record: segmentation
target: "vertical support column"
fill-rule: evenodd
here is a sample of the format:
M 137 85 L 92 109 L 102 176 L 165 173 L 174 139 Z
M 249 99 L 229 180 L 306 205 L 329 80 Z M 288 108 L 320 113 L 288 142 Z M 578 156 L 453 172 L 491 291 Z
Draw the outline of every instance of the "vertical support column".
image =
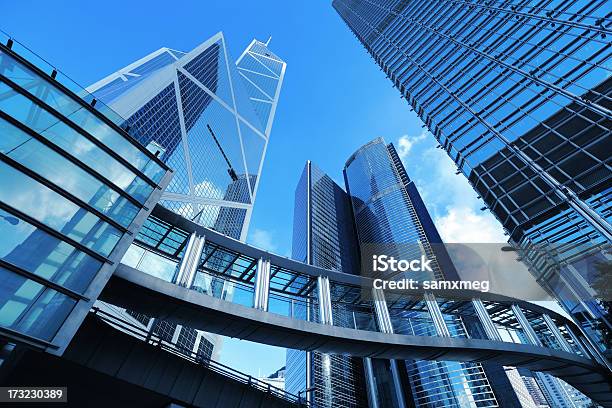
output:
M 530 324 L 528 320 L 518 305 L 514 304 L 511 307 L 511 308 L 518 322 L 525 334 L 529 342 L 534 345 L 543 346 L 537 335 Z
M 480 299 L 473 299 L 472 303 L 475 310 L 478 318 L 485 331 L 486 336 L 489 340 L 498 341 L 502 341 L 502 339 L 486 308 Z
M 567 352 L 574 353 L 570 345 L 567 341 L 563 336 L 554 322 L 548 314 L 543 314 L 542 317 L 547 327 L 551 332 L 553 336 L 562 349 Z
M 375 378 L 372 363 L 371 358 L 364 358 L 364 367 L 367 390 L 368 404 L 369 408 L 379 408 L 378 399 L 378 394 L 375 382 Z
M 255 276 L 254 297 L 254 308 L 264 311 L 268 311 L 268 304 L 270 280 L 270 261 L 266 259 L 260 258 L 257 264 L 257 268 Z
M 177 276 L 175 281 L 177 285 L 190 288 L 193 283 L 205 241 L 205 237 L 197 235 L 196 231 L 190 235 L 186 248 L 185 254 L 181 262 Z
M 380 289 L 373 288 L 372 291 L 375 315 L 380 331 L 383 333 L 393 334 L 394 332 L 387 304 L 385 299 L 384 292 Z M 390 360 L 390 369 L 394 386 L 396 397 L 398 401 L 399 407 L 404 408 L 406 405 L 404 399 L 402 385 L 396 360 Z M 371 365 L 371 360 L 367 358 L 364 360 L 370 360 L 369 364 Z M 373 384 L 369 387 L 376 387 Z
M 318 295 L 319 307 L 320 319 L 320 323 L 324 324 L 333 325 L 332 307 L 331 300 L 330 290 L 329 279 L 328 277 L 319 276 L 317 279 Z
M 379 328 L 382 333 L 394 334 L 393 328 L 384 294 L 384 292 L 380 289 L 372 288 L 372 294 L 373 298 L 375 315 Z
M 434 294 L 427 291 L 424 296 L 427 308 L 431 317 L 436 331 L 439 337 L 451 337 L 447 326 Z

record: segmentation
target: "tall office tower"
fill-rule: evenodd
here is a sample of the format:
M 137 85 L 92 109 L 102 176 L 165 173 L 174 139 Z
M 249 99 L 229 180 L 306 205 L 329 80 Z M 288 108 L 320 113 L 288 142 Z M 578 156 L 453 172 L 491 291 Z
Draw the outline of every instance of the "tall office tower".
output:
M 509 234 L 511 244 L 516 247 L 536 278 L 578 321 L 599 350 L 606 354 L 612 329 L 608 313 L 610 297 L 606 297 L 612 235 L 610 223 L 610 150 L 609 145 L 612 96 L 609 2 L 602 0 L 536 1 L 479 1 L 333 0 L 333 6 L 475 189 Z
M 547 402 L 550 407 L 559 408 L 587 408 L 596 406 L 591 400 L 565 382 L 547 374 L 538 372 L 532 374 Z
M 442 241 L 413 182 L 408 176 L 392 144 L 386 145 L 382 138 L 377 138 L 358 149 L 347 161 L 344 170 L 344 177 L 352 205 L 359 244 L 362 251 L 369 245 L 387 245 L 391 251 L 395 245 L 401 259 L 418 259 L 424 252 L 432 262 L 433 275 L 429 279 L 458 279 L 456 270 L 441 245 Z M 481 407 L 520 406 L 507 377 L 501 367 L 493 366 L 486 369 L 497 374 L 488 378 L 485 368 L 480 364 L 465 362 L 421 361 L 392 362 L 398 372 L 406 372 L 411 385 L 396 386 L 396 397 L 381 392 L 378 399 L 383 406 L 404 406 L 408 401 L 400 401 L 405 394 L 409 395 L 415 406 L 422 407 L 444 406 L 449 407 L 477 406 Z M 391 306 L 389 313 L 398 333 L 421 335 L 433 328 L 419 312 L 406 313 L 403 309 L 395 309 Z M 400 375 L 393 372 L 395 385 L 401 383 Z M 372 360 L 375 365 L 380 361 Z
M 140 142 L 154 152 L 175 171 L 175 176 L 162 197 L 162 204 L 173 211 L 234 238 L 245 240 L 262 167 L 283 80 L 286 64 L 267 48 L 268 44 L 253 39 L 235 64 L 230 61 L 222 32 L 218 33 L 188 53 L 162 48 L 93 84 L 87 89 L 128 119 L 127 124 L 141 129 Z
M 349 199 L 345 191 L 309 160 L 306 164 L 295 192 L 292 258 L 315 266 L 347 273 L 358 274 L 360 269 L 356 238 Z M 347 356 L 287 349 L 287 357 L 285 390 L 296 394 L 307 389 L 314 389 L 307 396 L 317 407 L 361 407 L 367 404 L 365 387 L 363 381 L 363 367 L 361 359 Z M 337 307 L 332 313 L 335 323 L 346 316 Z M 332 296 L 335 288 L 331 288 Z
M 150 213 L 171 175 L 167 167 L 125 132 L 114 119 L 119 119 L 102 104 L 91 106 L 92 97 L 40 58 L 31 58 L 40 65 L 34 65 L 13 50 L 20 45 L 4 38 L 0 48 L 0 211 L 0 326 L 2 354 L 5 359 L 9 339 L 39 347 L 53 354 L 61 355 L 111 276 L 144 220 Z
M 98 98 L 126 117 L 126 126 L 138 128 L 141 132 L 137 139 L 175 171 L 175 175 L 162 196 L 161 204 L 177 213 L 234 238 L 245 240 L 285 70 L 286 64 L 267 48 L 268 44 L 253 40 L 234 65 L 229 58 L 223 34 L 218 33 L 188 53 L 162 48 L 95 83 L 88 88 Z M 137 320 L 156 333 L 164 334 L 172 343 L 194 352 L 205 349 L 207 355 L 219 355 L 221 342 L 218 336 L 138 315 Z M 213 282 L 201 290 L 224 290 Z M 128 259 L 136 262 L 140 259 L 139 255 L 128 251 Z M 109 312 L 113 312 L 109 305 L 99 304 Z M 133 317 L 128 310 L 125 320 Z M 226 293 L 231 293 L 231 288 L 225 288 Z
M 516 368 L 510 367 L 505 367 L 506 374 L 510 380 L 520 402 L 522 408 L 548 408 L 548 405 L 535 380 L 531 377 L 522 376 L 520 372 Z

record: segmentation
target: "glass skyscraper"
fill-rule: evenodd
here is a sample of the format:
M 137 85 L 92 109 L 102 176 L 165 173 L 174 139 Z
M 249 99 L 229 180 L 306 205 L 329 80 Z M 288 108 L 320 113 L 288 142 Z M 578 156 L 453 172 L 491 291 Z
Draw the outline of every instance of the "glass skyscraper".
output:
M 390 244 L 398 250 L 397 256 L 406 259 L 417 258 L 424 254 L 432 261 L 433 272 L 425 278 L 454 280 L 459 278 L 434 224 L 413 182 L 409 178 L 392 144 L 387 145 L 380 137 L 361 147 L 347 160 L 344 172 L 346 192 L 310 161 L 306 164 L 295 192 L 292 257 L 310 264 L 349 273 L 361 273 L 360 258 L 369 245 Z M 486 407 L 521 407 L 513 385 L 502 366 L 464 362 L 425 361 L 394 361 L 375 359 L 356 360 L 342 356 L 288 350 L 286 389 L 294 393 L 307 391 L 310 401 L 324 407 L 362 406 L 366 404 L 372 407 L 436 406 L 455 407 L 473 406 Z M 434 330 L 429 320 L 419 312 L 409 312 L 391 307 L 389 313 L 398 333 L 418 335 Z M 338 307 L 332 311 L 334 324 L 351 327 L 344 322 L 335 322 L 346 315 Z M 310 311 L 306 305 L 301 307 L 304 318 L 317 313 L 317 304 Z M 459 330 L 466 322 L 448 322 L 450 328 Z
M 346 162 L 344 173 L 347 190 L 351 200 L 359 244 L 363 248 L 368 245 L 388 244 L 398 247 L 397 259 L 417 259 L 424 253 L 432 262 L 433 275 L 421 278 L 450 280 L 458 279 L 455 269 L 441 246 L 433 248 L 431 244 L 442 244 L 441 239 L 434 224 L 425 207 L 413 181 L 409 179 L 392 143 L 387 146 L 382 138 L 377 138 L 358 149 Z M 380 406 L 406 406 L 412 402 L 416 407 L 467 407 L 496 407 L 500 405 L 485 372 L 483 365 L 477 363 L 433 361 L 416 361 L 390 362 L 397 367 L 393 383 L 396 388 L 395 393 L 390 393 L 378 385 L 378 398 Z M 395 310 L 391 307 L 389 311 L 392 320 L 396 321 L 403 334 L 419 335 L 433 329 L 430 323 L 416 312 L 406 313 L 402 310 Z M 506 400 L 505 406 L 521 406 L 511 390 L 511 396 L 502 395 Z M 405 371 L 409 384 L 402 384 L 401 377 L 397 371 Z M 382 361 L 372 359 L 373 366 L 382 365 Z M 374 382 L 380 382 L 379 376 L 374 375 Z M 509 381 L 503 378 L 497 380 Z
M 305 166 L 295 192 L 292 258 L 319 267 L 357 275 L 360 271 L 358 249 L 349 198 L 345 191 L 326 174 L 314 164 L 308 161 Z M 361 407 L 367 404 L 365 385 L 363 379 L 363 367 L 361 359 L 347 356 L 287 349 L 285 390 L 295 394 L 310 389 L 305 395 L 315 406 L 335 408 L 344 407 Z M 341 310 L 333 310 L 332 314 L 336 322 L 345 316 Z
M 181 215 L 233 238 L 242 240 L 246 237 L 266 149 L 284 76 L 286 64 L 267 48 L 268 44 L 254 39 L 234 64 L 230 59 L 223 34 L 218 33 L 188 53 L 166 48 L 162 48 L 125 67 L 90 86 L 89 91 L 127 118 L 125 126 L 141 129 L 138 140 L 175 171 L 174 177 L 162 195 L 160 204 Z M 172 342 L 194 352 L 201 346 L 211 350 L 210 354 L 219 355 L 221 343 L 219 336 L 142 316 L 135 316 L 129 311 L 122 318 L 135 318 L 134 324 L 143 324 L 149 330 L 162 333 Z M 130 261 L 142 262 L 137 253 L 130 251 L 127 255 Z M 106 312 L 117 312 L 111 305 L 99 304 Z
M 609 2 L 601 0 L 542 1 L 538 2 L 486 1 L 333 0 L 333 6 L 346 23 L 466 177 L 502 225 L 533 274 L 546 290 L 555 296 L 582 326 L 595 346 L 607 355 L 612 327 L 608 313 L 611 228 L 610 223 L 610 170 L 611 66 Z
M 160 49 L 93 84 L 87 89 L 128 119 L 126 125 L 137 127 L 143 131 L 138 140 L 175 170 L 175 176 L 163 195 L 161 204 L 179 214 L 234 238 L 245 240 L 267 145 L 284 76 L 286 64 L 267 48 L 267 44 L 254 39 L 235 63 L 230 60 L 223 35 L 218 33 L 188 53 L 165 48 Z
M 21 47 L 22 54 L 31 55 L 35 65 L 13 50 L 20 44 L 4 38 L 0 47 L 0 202 L 0 329 L 3 348 L 7 339 L 44 348 L 50 353 L 61 355 L 112 274 L 141 224 L 156 203 L 171 174 L 167 166 L 133 139 L 121 125 L 122 119 L 55 69 Z

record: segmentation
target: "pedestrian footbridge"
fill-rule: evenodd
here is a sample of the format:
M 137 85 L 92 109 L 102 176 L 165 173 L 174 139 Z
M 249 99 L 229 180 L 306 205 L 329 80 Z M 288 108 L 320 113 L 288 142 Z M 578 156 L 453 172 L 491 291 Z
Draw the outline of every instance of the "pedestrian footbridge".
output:
M 376 358 L 488 362 L 546 372 L 564 380 L 601 405 L 612 406 L 611 373 L 607 361 L 586 338 L 575 324 L 563 316 L 534 304 L 494 294 L 462 291 L 460 297 L 453 291 L 403 291 L 397 294 L 374 289 L 364 294 L 364 289 L 372 286 L 368 279 L 314 267 L 266 252 L 192 223 L 158 206 L 148 220 L 101 295 L 100 299 L 141 313 L 217 334 L 283 347 Z

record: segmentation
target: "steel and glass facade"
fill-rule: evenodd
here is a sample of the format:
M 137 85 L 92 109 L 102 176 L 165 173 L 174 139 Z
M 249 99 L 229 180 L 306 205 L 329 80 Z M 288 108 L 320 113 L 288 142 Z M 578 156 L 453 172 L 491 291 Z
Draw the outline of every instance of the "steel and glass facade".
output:
M 267 44 L 254 39 L 235 63 L 230 60 L 222 32 L 218 33 L 188 53 L 165 48 L 158 50 L 99 81 L 87 89 L 127 118 L 126 124 L 144 130 L 138 140 L 175 170 L 175 176 L 163 195 L 162 204 L 177 213 L 236 239 L 245 239 L 284 75 L 286 64 L 268 49 Z
M 608 252 L 612 236 L 609 220 L 610 172 L 611 66 L 609 2 L 603 0 L 475 2 L 469 1 L 333 0 L 334 8 L 365 47 L 476 190 L 503 226 L 538 280 L 579 321 L 599 351 L 608 352 L 611 329 L 605 280 L 610 258 Z
M 386 145 L 382 138 L 377 138 L 361 147 L 348 159 L 343 171 L 355 218 L 359 246 L 389 244 L 397 247 L 397 259 L 418 259 L 423 254 L 432 260 L 433 276 L 421 276 L 414 279 L 458 279 L 456 270 L 450 262 L 439 263 L 440 249 L 435 254 L 431 244 L 442 244 L 441 239 L 412 180 L 410 180 L 392 144 Z M 482 365 L 475 363 L 407 360 L 390 364 L 400 368 L 392 372 L 394 385 L 396 392 L 391 394 L 378 384 L 378 397 L 380 406 L 404 406 L 400 398 L 411 399 L 414 405 L 420 407 L 444 406 L 449 407 L 477 406 L 482 407 L 495 407 L 499 404 Z M 390 318 L 395 324 L 395 333 L 415 335 L 426 335 L 437 330 L 427 313 L 407 312 L 390 308 Z M 402 384 L 400 373 L 404 369 L 410 384 Z M 382 360 L 371 360 L 374 366 L 383 364 Z M 393 394 L 401 396 L 388 400 Z
M 0 48 L 0 234 L 0 329 L 3 337 L 40 346 L 52 353 L 62 353 L 127 249 L 139 227 L 157 201 L 171 174 L 167 166 L 135 141 L 118 123 L 116 114 L 109 118 L 110 110 L 55 69 L 12 40 L 4 38 Z
M 359 245 L 378 244 L 396 244 L 396 259 L 418 259 L 422 254 L 432 260 L 431 267 L 433 272 L 419 277 L 423 279 L 458 279 L 457 272 L 444 255 L 435 253 L 432 243 L 441 243 L 441 239 L 432 221 L 414 184 L 408 177 L 396 151 L 392 144 L 386 145 L 382 138 L 377 138 L 358 149 L 345 163 L 344 176 L 354 215 Z M 443 272 L 442 265 L 446 265 Z
M 245 240 L 285 69 L 285 63 L 268 49 L 266 44 L 254 39 L 235 64 L 230 60 L 222 32 L 218 33 L 188 53 L 166 48 L 160 49 L 93 84 L 88 89 L 126 117 L 126 126 L 139 128 L 142 134 L 136 139 L 175 170 L 175 175 L 163 194 L 160 203 L 174 212 L 236 239 Z M 194 336 L 190 328 L 177 326 L 173 328 L 176 344 L 185 343 L 195 350 L 199 346 L 190 340 Z M 207 337 L 205 341 L 220 344 L 217 336 L 198 331 L 195 335 Z M 127 255 L 132 260 L 143 261 L 133 249 Z M 167 273 L 165 261 L 155 259 L 160 269 Z M 209 283 L 208 290 L 222 290 Z M 226 287 L 226 291 L 230 297 L 233 290 Z
M 358 274 L 360 270 L 358 248 L 349 198 L 345 191 L 317 166 L 309 161 L 305 165 L 295 192 L 292 258 L 322 268 L 353 274 Z M 285 389 L 294 394 L 312 388 L 314 389 L 304 395 L 318 407 L 361 407 L 368 403 L 363 376 L 363 367 L 361 359 L 340 355 L 287 349 Z M 354 322 L 340 321 L 349 319 L 349 314 L 343 313 L 342 306 L 339 302 L 337 306 L 332 310 L 333 324 L 345 327 L 353 326 Z M 330 293 L 332 298 L 337 296 L 332 286 Z

